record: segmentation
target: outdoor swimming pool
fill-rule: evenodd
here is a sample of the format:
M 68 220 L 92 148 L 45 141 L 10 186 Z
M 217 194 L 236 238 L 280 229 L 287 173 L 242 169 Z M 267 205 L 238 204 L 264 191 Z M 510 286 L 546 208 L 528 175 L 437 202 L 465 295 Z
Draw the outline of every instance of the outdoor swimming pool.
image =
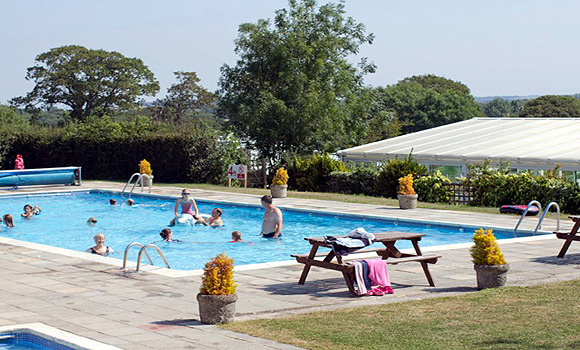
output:
M 115 250 L 111 257 L 122 259 L 125 247 L 131 242 L 154 243 L 159 246 L 172 268 L 181 270 L 200 269 L 209 259 L 224 250 L 238 265 L 290 260 L 290 253 L 307 253 L 311 246 L 302 238 L 311 236 L 342 235 L 357 227 L 363 227 L 369 232 L 394 231 L 417 232 L 426 234 L 421 243 L 422 247 L 445 244 L 470 242 L 474 228 L 406 223 L 351 216 L 340 216 L 283 209 L 284 223 L 282 239 L 264 239 L 259 236 L 263 211 L 263 207 L 216 203 L 197 200 L 200 213 L 209 214 L 214 207 L 222 208 L 225 227 L 213 228 L 199 225 L 183 227 L 173 227 L 174 237 L 184 243 L 162 242 L 159 233 L 173 217 L 174 199 L 158 197 L 147 197 L 133 196 L 136 202 L 134 207 L 109 205 L 108 200 L 115 197 L 120 203 L 125 201 L 119 194 L 92 192 L 76 192 L 57 194 L 0 197 L 0 215 L 10 213 L 14 218 L 15 228 L 0 227 L 0 236 L 79 251 L 83 251 L 94 245 L 93 237 L 98 231 L 106 235 L 106 244 Z M 39 205 L 43 212 L 31 220 L 19 218 L 25 204 Z M 230 243 L 233 230 L 241 231 L 244 243 Z M 513 238 L 513 232 L 494 231 L 497 238 Z M 99 220 L 95 227 L 87 225 L 86 220 L 92 216 Z M 152 251 L 150 255 L 158 267 L 163 265 Z M 130 261 L 136 261 L 137 248 L 129 255 Z M 410 244 L 401 244 L 400 248 L 411 248 Z

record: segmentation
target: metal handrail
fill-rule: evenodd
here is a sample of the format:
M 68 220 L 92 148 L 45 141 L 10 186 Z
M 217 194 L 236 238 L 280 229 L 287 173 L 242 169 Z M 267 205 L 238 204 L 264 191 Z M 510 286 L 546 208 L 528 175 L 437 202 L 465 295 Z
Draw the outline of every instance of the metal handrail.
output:
M 541 229 L 541 225 L 543 221 L 551 206 L 555 205 L 557 210 L 557 226 L 556 231 L 560 231 L 560 208 L 558 203 L 556 202 L 550 202 L 544 211 L 534 231 L 534 235 L 536 234 L 539 229 Z
M 528 203 L 528 204 L 520 219 L 519 220 L 514 229 L 514 237 L 517 237 L 517 230 L 529 210 L 530 207 L 535 204 L 538 207 L 540 211 L 542 210 L 542 206 L 541 203 L 536 200 L 533 200 Z
M 128 245 L 127 246 L 125 249 L 123 263 L 122 270 L 126 270 L 127 258 L 129 249 L 133 246 L 138 246 L 143 249 L 143 245 L 137 242 L 133 242 Z M 149 256 L 147 252 L 145 252 L 145 255 L 149 262 L 149 263 L 153 265 L 153 263 Z
M 152 176 L 146 174 L 134 173 L 130 178 L 128 182 L 125 185 L 121 193 L 122 197 L 128 185 L 132 182 L 134 177 L 137 176 L 137 180 L 135 181 L 131 190 L 129 193 L 129 198 L 131 198 L 131 196 L 137 184 L 140 184 L 141 190 L 142 193 L 144 189 L 143 179 L 146 178 L 149 180 L 149 193 L 153 192 L 152 191 Z
M 170 267 L 168 263 L 160 249 L 154 244 L 147 244 L 140 249 L 137 259 L 137 266 L 135 272 L 139 272 L 142 252 L 143 253 L 144 251 L 147 255 L 146 250 L 146 248 L 151 247 L 155 249 L 158 253 L 162 259 L 166 266 L 166 267 L 170 269 Z
M 136 185 L 139 181 L 141 178 L 141 174 L 139 173 L 134 173 L 130 178 L 129 180 L 125 185 L 121 193 L 122 196 L 124 194 L 127 187 L 133 180 L 133 179 L 136 175 L 138 177 L 133 186 L 130 192 L 129 197 L 129 199 Z

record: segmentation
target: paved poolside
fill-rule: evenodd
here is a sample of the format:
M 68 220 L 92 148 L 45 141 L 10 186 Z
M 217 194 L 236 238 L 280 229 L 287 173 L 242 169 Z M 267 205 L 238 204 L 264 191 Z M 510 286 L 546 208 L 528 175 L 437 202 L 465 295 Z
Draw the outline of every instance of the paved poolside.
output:
M 111 259 L 94 257 L 90 260 L 14 245 L 1 243 L 0 252 L 0 326 L 36 322 L 41 322 L 60 329 L 126 349 L 231 349 L 243 347 L 254 349 L 293 349 L 291 346 L 231 332 L 198 323 L 198 311 L 195 296 L 199 288 L 199 276 L 173 277 L 150 273 L 123 275 L 119 272 L 120 263 L 110 265 Z M 351 298 L 340 274 L 313 268 L 305 285 L 296 284 L 302 268 L 300 264 L 236 271 L 239 297 L 237 305 L 238 319 L 273 317 L 306 312 L 461 294 L 476 291 L 474 273 L 466 244 L 433 249 L 442 257 L 437 264 L 429 266 L 437 287 L 429 287 L 418 263 L 408 263 L 389 267 L 396 294 L 379 297 Z M 564 260 L 555 258 L 563 242 L 550 235 L 522 239 L 501 241 L 501 247 L 511 267 L 507 285 L 531 285 L 580 278 L 580 245 L 573 244 Z M 513 228 L 519 217 L 512 216 L 420 209 L 405 211 L 390 207 L 292 198 L 275 199 L 277 205 L 290 208 L 341 212 L 421 220 L 433 220 L 491 227 Z M 195 198 L 255 204 L 259 204 L 259 196 L 192 189 Z M 101 182 L 84 183 L 83 188 L 120 189 L 123 185 Z M 177 196 L 181 189 L 156 187 L 153 193 Z M 32 188 L 32 192 L 58 191 L 72 189 L 68 187 Z M 551 231 L 555 226 L 555 221 L 547 220 L 543 228 Z M 524 221 L 523 229 L 532 229 L 537 221 Z M 14 194 L 14 191 L 2 191 L 0 195 Z M 564 228 L 569 229 L 570 225 L 566 219 Z

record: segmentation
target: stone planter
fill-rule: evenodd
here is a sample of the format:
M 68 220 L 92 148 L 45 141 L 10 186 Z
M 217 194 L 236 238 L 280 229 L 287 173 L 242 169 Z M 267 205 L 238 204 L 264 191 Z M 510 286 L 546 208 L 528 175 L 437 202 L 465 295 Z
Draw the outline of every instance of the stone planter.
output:
M 225 295 L 207 295 L 197 294 L 197 297 L 199 308 L 200 319 L 202 323 L 209 324 L 221 324 L 231 322 L 234 320 L 235 314 L 235 303 L 238 298 L 237 294 Z
M 507 279 L 507 273 L 509 269 L 509 264 L 505 264 L 501 265 L 473 265 L 476 272 L 477 282 L 477 289 L 493 288 L 505 286 Z
M 286 198 L 287 194 L 287 185 L 271 185 L 270 188 L 272 197 L 275 198 Z
M 400 209 L 415 209 L 417 206 L 417 202 L 418 196 L 417 194 L 409 195 L 404 195 L 398 194 L 397 197 L 399 201 L 399 205 Z
M 143 176 L 142 179 L 142 186 L 145 187 L 151 186 L 153 181 L 153 175 L 152 175 L 148 177 L 147 176 Z

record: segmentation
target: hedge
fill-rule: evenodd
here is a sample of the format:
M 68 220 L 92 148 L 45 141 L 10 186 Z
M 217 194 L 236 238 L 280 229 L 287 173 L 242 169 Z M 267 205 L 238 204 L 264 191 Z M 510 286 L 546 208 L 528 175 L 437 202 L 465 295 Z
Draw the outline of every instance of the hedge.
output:
M 0 130 L 0 165 L 2 169 L 13 169 L 15 156 L 22 153 L 26 168 L 37 168 L 71 166 L 82 166 L 83 178 L 89 179 L 126 181 L 133 173 L 138 172 L 138 162 L 146 158 L 151 164 L 155 180 L 161 182 L 200 182 L 219 183 L 225 181 L 226 167 L 229 162 L 246 161 L 244 153 L 236 147 L 235 141 L 221 141 L 217 134 L 210 131 L 184 128 L 180 130 L 152 130 L 147 126 L 125 125 L 105 119 L 93 120 L 86 124 L 54 129 L 42 128 L 17 131 Z

